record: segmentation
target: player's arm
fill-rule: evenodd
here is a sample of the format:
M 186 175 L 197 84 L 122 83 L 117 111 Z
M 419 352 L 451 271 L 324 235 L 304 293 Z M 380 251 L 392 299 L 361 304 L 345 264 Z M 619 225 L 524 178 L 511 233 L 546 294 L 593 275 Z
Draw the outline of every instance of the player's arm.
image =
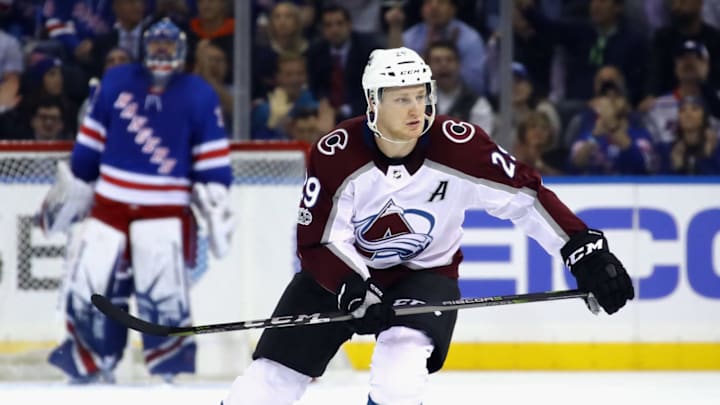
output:
M 216 258 L 222 258 L 228 251 L 236 223 L 236 218 L 230 206 L 229 188 L 233 177 L 230 164 L 229 145 L 224 126 L 222 113 L 217 97 L 209 86 L 202 82 L 199 91 L 204 97 L 195 97 L 193 124 L 192 166 L 193 194 L 192 200 L 208 226 L 209 245 Z
M 352 183 L 334 184 L 341 180 L 334 180 L 335 172 L 318 167 L 317 151 L 313 148 L 304 185 L 299 211 L 297 231 L 297 244 L 303 270 L 311 274 L 320 285 L 330 292 L 336 292 L 345 278 L 355 275 L 364 280 L 370 277 L 369 270 L 354 248 L 354 230 L 352 224 L 353 205 L 352 200 L 353 196 Z
M 99 176 L 100 159 L 105 151 L 108 136 L 111 126 L 113 105 L 118 94 L 117 87 L 123 78 L 119 78 L 116 72 L 109 72 L 103 78 L 99 84 L 95 80 L 91 84 L 91 92 L 87 110 L 81 121 L 71 155 L 71 165 L 72 172 L 76 177 L 89 183 L 95 181 Z
M 91 208 L 93 196 L 93 188 L 92 184 L 99 176 L 100 159 L 104 152 L 107 135 L 107 129 L 110 125 L 110 91 L 112 79 L 106 78 L 91 98 L 87 113 L 82 119 L 71 154 L 69 165 L 65 162 L 59 162 L 54 183 L 43 201 L 40 214 L 40 221 L 42 229 L 49 235 L 60 232 L 66 232 L 72 223 L 84 218 Z
M 298 253 L 303 271 L 308 272 L 322 287 L 338 296 L 338 308 L 352 314 L 356 318 L 363 318 L 355 324 L 357 334 L 374 333 L 388 323 L 393 313 L 390 307 L 382 304 L 383 291 L 373 280 L 365 263 L 354 247 L 354 229 L 352 223 L 354 192 L 352 182 L 344 181 L 327 163 L 328 158 L 319 156 L 317 148 L 313 148 L 300 204 L 297 229 L 297 239 Z M 319 159 L 324 161 L 324 165 L 318 164 Z M 331 159 L 343 159 L 339 155 Z
M 626 301 L 634 297 L 634 290 L 628 274 L 616 256 L 610 252 L 607 241 L 602 232 L 588 228 L 555 194 L 544 186 L 539 173 L 530 167 L 518 161 L 506 151 L 493 143 L 486 137 L 480 137 L 472 150 L 481 158 L 477 174 L 482 180 L 477 183 L 477 202 L 485 208 L 491 215 L 511 221 L 540 243 L 552 255 L 560 255 L 577 280 L 579 288 L 593 293 L 607 313 L 614 313 L 625 305 Z

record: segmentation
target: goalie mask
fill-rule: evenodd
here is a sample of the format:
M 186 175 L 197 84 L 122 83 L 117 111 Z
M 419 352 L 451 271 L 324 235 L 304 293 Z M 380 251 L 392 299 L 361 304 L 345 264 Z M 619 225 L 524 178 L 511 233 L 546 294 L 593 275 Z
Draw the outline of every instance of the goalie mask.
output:
M 183 68 L 185 60 L 187 46 L 185 33 L 180 30 L 168 17 L 163 19 L 149 27 L 143 36 L 144 64 L 146 68 L 150 71 L 157 84 L 163 84 L 175 72 L 179 71 Z
M 389 140 L 380 133 L 377 127 L 377 119 L 380 112 L 379 108 L 383 93 L 383 89 L 393 87 L 401 87 L 425 84 L 426 88 L 426 104 L 424 116 L 425 121 L 422 134 L 428 131 L 434 120 L 436 112 L 435 106 L 436 102 L 436 95 L 435 82 L 432 78 L 432 73 L 430 68 L 416 52 L 406 47 L 388 49 L 377 49 L 372 52 L 363 73 L 362 84 L 368 106 L 366 113 L 369 128 L 379 137 L 398 144 L 398 141 Z

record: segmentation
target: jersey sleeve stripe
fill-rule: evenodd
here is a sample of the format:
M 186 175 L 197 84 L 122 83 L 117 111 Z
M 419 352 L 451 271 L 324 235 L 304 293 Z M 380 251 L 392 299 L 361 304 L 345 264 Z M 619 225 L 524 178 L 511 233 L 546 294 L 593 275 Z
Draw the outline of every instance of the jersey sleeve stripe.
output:
M 105 141 L 105 140 L 98 132 L 91 129 L 85 126 L 81 126 L 80 130 L 79 131 L 79 135 L 84 135 L 84 136 L 94 140 L 94 141 L 104 145 Z
M 229 151 L 229 143 L 227 139 L 219 139 L 196 145 L 192 148 L 192 152 L 193 156 L 201 155 L 208 152 L 212 151 L 225 149 Z
M 226 156 L 222 156 L 214 158 L 200 160 L 194 163 L 193 170 L 198 171 L 211 169 L 220 167 L 229 166 L 231 162 L 229 156 L 225 155 Z
M 77 142 L 88 148 L 98 152 L 104 152 L 104 143 L 81 132 L 77 137 Z
M 194 156 L 194 161 L 198 162 L 203 160 L 216 158 L 219 157 L 228 156 L 229 154 L 229 148 L 224 148 L 226 149 L 221 149 L 205 152 L 201 154 Z
M 106 131 L 105 127 L 101 123 L 87 115 L 83 120 L 81 128 L 86 128 L 90 131 L 100 136 L 98 137 L 105 138 L 106 136 Z

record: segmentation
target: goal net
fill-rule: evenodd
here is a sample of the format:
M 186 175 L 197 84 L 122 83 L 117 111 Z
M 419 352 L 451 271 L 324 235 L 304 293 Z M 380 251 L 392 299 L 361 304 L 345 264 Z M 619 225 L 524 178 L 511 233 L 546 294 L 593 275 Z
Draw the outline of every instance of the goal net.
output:
M 231 152 L 234 180 L 230 195 L 239 220 L 230 252 L 223 260 L 216 260 L 205 250 L 199 253 L 199 270 L 206 264 L 207 271 L 193 271 L 191 295 L 194 324 L 215 323 L 268 317 L 277 299 L 298 265 L 294 253 L 297 207 L 305 174 L 306 145 L 298 143 L 248 143 L 232 143 Z M 63 318 L 59 310 L 59 291 L 63 277 L 62 263 L 66 240 L 63 235 L 46 238 L 37 225 L 37 215 L 43 198 L 54 180 L 57 160 L 68 159 L 72 144 L 68 142 L 35 143 L 7 142 L 0 144 L 0 236 L 0 380 L 14 380 L 62 378 L 62 374 L 45 361 L 49 351 L 64 337 Z M 205 379 L 230 377 L 240 373 L 249 360 L 250 352 L 261 331 L 247 331 L 198 336 L 197 378 Z M 140 379 L 147 375 L 142 359 L 139 335 L 131 333 L 127 351 L 117 371 L 119 379 Z

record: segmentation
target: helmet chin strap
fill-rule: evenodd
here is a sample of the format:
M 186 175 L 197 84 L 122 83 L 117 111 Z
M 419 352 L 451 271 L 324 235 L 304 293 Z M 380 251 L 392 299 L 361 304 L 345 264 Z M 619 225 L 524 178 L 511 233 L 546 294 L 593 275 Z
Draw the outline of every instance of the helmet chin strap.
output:
M 382 139 L 387 142 L 394 144 L 406 144 L 411 143 L 417 141 L 417 139 L 401 140 L 397 140 L 391 139 L 383 135 L 377 127 L 376 123 L 372 123 L 372 129 L 375 136 Z M 424 125 L 426 125 L 428 129 L 432 124 L 434 120 L 434 115 L 433 117 L 429 117 L 425 115 L 424 117 Z M 421 137 L 428 130 L 426 129 L 422 131 Z
M 384 136 L 378 131 L 374 131 L 375 136 L 382 139 L 387 142 L 395 144 L 405 144 L 417 141 L 417 139 L 411 139 L 402 141 L 394 140 L 391 139 Z
M 368 109 L 366 112 L 368 126 L 373 132 L 375 136 L 389 143 L 399 145 L 411 143 L 417 141 L 417 139 L 399 140 L 391 139 L 383 135 L 377 127 L 377 123 L 379 111 L 379 102 L 374 101 L 374 97 L 367 97 L 366 99 L 368 103 Z M 423 114 L 424 125 L 425 127 L 422 132 L 421 136 L 425 134 L 430 128 L 434 121 L 435 115 L 435 104 L 429 104 L 431 113 L 429 116 L 427 113 Z M 372 104 L 373 110 L 369 109 Z

